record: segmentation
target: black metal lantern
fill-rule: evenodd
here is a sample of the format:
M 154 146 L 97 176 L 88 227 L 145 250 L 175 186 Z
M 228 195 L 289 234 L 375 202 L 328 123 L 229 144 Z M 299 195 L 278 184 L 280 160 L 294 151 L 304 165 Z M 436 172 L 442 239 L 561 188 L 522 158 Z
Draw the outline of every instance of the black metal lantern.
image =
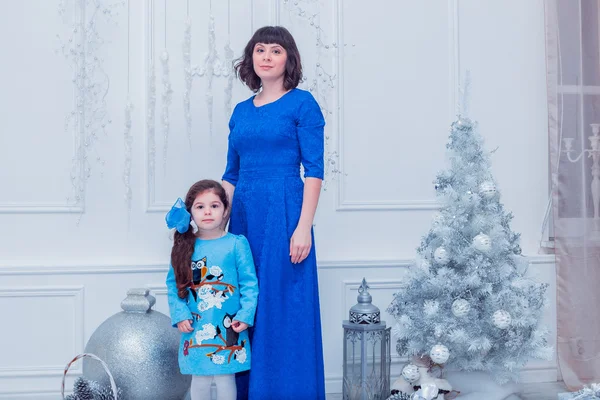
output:
M 372 298 L 368 291 L 368 286 L 364 277 L 362 283 L 358 290 L 358 303 L 351 308 L 349 314 L 349 320 L 343 321 L 344 337 L 343 394 L 343 400 L 384 400 L 388 398 L 390 393 L 390 365 L 391 361 L 390 346 L 390 334 L 391 328 L 386 328 L 385 322 L 380 322 L 380 310 L 371 303 Z

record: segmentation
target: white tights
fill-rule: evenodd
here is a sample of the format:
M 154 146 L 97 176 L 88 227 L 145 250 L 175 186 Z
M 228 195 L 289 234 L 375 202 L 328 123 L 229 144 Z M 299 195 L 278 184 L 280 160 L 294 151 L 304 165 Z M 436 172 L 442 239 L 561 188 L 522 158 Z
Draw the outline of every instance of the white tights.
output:
M 228 374 L 226 375 L 215 375 L 209 376 L 193 375 L 191 385 L 191 400 L 211 400 L 213 399 L 211 387 L 214 381 L 216 388 L 216 395 L 215 400 L 236 400 L 237 392 L 235 378 L 235 374 Z

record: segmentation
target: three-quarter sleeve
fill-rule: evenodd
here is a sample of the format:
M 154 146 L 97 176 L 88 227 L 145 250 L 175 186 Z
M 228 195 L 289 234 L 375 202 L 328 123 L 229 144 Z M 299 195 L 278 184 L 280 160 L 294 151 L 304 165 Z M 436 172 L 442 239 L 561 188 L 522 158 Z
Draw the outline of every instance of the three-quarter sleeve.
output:
M 172 326 L 176 327 L 179 322 L 193 319 L 185 299 L 181 299 L 178 295 L 178 291 L 173 267 L 170 265 L 166 280 L 168 300 Z
M 245 323 L 249 326 L 253 326 L 257 305 L 257 301 L 259 290 L 253 259 L 249 244 L 246 238 L 240 235 L 236 239 L 235 251 L 236 255 L 236 264 L 240 297 L 240 308 L 236 315 L 235 319 Z
M 234 115 L 231 116 L 229 123 L 229 127 L 230 133 L 229 132 L 228 142 L 227 163 L 226 168 L 222 180 L 226 181 L 230 183 L 234 186 L 238 183 L 239 175 L 240 159 L 239 155 L 235 149 L 232 144 L 231 137 L 231 133 L 233 130 L 235 125 L 234 121 L 235 109 L 234 111 Z
M 304 168 L 304 176 L 323 179 L 324 175 L 324 132 L 325 120 L 318 104 L 312 95 L 309 95 L 301 104 L 297 121 L 297 135 L 300 147 L 301 157 L 301 161 Z

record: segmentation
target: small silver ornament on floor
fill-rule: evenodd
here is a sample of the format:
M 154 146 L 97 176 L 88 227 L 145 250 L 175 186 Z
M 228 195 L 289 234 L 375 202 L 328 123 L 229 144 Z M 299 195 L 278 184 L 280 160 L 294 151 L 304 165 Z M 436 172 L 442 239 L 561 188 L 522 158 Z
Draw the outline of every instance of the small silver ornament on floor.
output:
M 95 354 L 107 363 L 118 387 L 123 391 L 123 398 L 130 400 L 146 400 L 150 399 L 171 400 L 181 400 L 189 389 L 191 376 L 180 374 L 178 364 L 179 332 L 171 326 L 170 317 L 151 309 L 155 302 L 155 298 L 149 294 L 149 289 L 131 289 L 121 304 L 123 311 L 110 317 L 97 328 L 86 345 L 85 352 Z M 108 385 L 106 374 L 101 367 L 84 359 L 83 366 L 83 375 L 86 379 L 96 381 L 101 385 Z

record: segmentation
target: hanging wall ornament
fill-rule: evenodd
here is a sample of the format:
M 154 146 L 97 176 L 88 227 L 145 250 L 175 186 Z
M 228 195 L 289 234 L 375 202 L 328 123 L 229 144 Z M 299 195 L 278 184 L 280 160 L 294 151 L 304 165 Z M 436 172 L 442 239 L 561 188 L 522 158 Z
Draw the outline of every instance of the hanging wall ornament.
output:
M 482 197 L 489 199 L 493 198 L 497 193 L 496 184 L 492 181 L 485 181 L 479 186 L 479 191 Z
M 471 307 L 469 302 L 467 300 L 463 299 L 458 299 L 453 302 L 452 307 L 452 311 L 453 315 L 460 318 L 466 316 L 469 312 Z
M 507 311 L 503 310 L 499 310 L 494 313 L 492 317 L 492 321 L 494 325 L 495 326 L 500 329 L 505 329 L 509 327 L 511 323 L 512 319 L 510 314 Z
M 163 91 L 161 97 L 162 103 L 161 120 L 161 124 L 163 136 L 163 166 L 166 172 L 166 170 L 168 151 L 168 144 L 170 127 L 169 108 L 172 102 L 172 97 L 173 91 L 171 87 L 168 62 L 169 60 L 169 53 L 165 48 L 161 53 L 160 57 L 162 68 L 162 81 Z
M 223 75 L 227 80 L 227 84 L 224 91 L 225 95 L 225 115 L 231 115 L 232 109 L 232 97 L 233 83 L 235 75 L 233 69 L 233 65 L 234 53 L 231 47 L 231 18 L 230 13 L 231 7 L 230 0 L 228 0 L 228 18 L 227 22 L 228 30 L 228 36 L 227 41 L 224 47 L 224 52 Z
M 429 354 L 432 361 L 437 364 L 444 364 L 449 358 L 450 352 L 449 354 L 449 349 L 445 346 L 441 344 L 436 344 L 438 345 L 433 346 Z
M 481 252 L 488 252 L 491 248 L 491 240 L 489 236 L 482 233 L 481 233 L 476 236 L 472 239 L 472 244 L 474 248 Z
M 59 4 L 59 13 L 69 27 L 69 33 L 65 35 L 57 35 L 60 45 L 60 51 L 74 72 L 72 80 L 75 95 L 74 108 L 66 117 L 64 126 L 65 134 L 69 136 L 76 132 L 76 142 L 70 177 L 72 188 L 72 195 L 67 200 L 69 204 L 82 210 L 85 203 L 86 185 L 95 168 L 104 166 L 105 161 L 97 151 L 96 145 L 99 140 L 107 135 L 111 123 L 105 99 L 110 86 L 110 79 L 103 67 L 104 60 L 99 53 L 106 41 L 100 34 L 99 26 L 104 22 L 110 25 L 116 25 L 118 10 L 124 5 L 122 1 L 63 0 Z M 85 12 L 89 8 L 94 12 Z M 74 22 L 72 15 L 76 16 Z
M 438 247 L 434 252 L 434 258 L 437 263 L 443 265 L 447 264 L 450 260 L 449 254 L 448 254 L 447 250 L 443 247 Z
M 215 21 L 212 11 L 212 0 L 209 5 L 210 10 L 209 14 L 208 35 L 208 51 L 201 66 L 194 66 L 192 69 L 192 76 L 206 77 L 207 85 L 205 96 L 207 108 L 209 128 L 209 134 L 212 141 L 213 129 L 213 78 L 223 76 L 227 77 L 232 73 L 231 66 L 224 65 L 219 56 L 216 46 Z M 230 53 L 229 56 L 233 59 Z
M 156 72 L 154 50 L 154 29 L 150 29 L 148 36 L 149 40 L 148 50 L 149 54 L 149 62 L 147 82 L 148 91 L 147 97 L 146 125 L 148 153 L 148 177 L 149 183 L 153 181 L 155 172 L 156 149 L 155 134 L 155 119 L 156 97 Z M 154 26 L 154 2 L 150 1 L 148 4 L 149 8 L 149 18 L 151 22 L 151 26 Z
M 295 0 L 284 0 L 283 4 L 290 16 L 299 19 L 304 22 L 305 26 L 314 32 L 316 54 L 314 68 L 305 68 L 305 71 L 312 71 L 312 78 L 306 75 L 301 79 L 301 84 L 307 84 L 307 88 L 316 98 L 320 106 L 326 120 L 333 114 L 333 110 L 329 105 L 331 94 L 337 83 L 337 75 L 328 71 L 322 60 L 323 54 L 327 54 L 332 51 L 337 52 L 340 48 L 336 42 L 327 42 L 325 30 L 320 26 L 320 3 L 317 1 Z M 330 138 L 326 131 L 325 138 L 324 171 L 323 189 L 327 190 L 330 181 L 334 180 L 343 172 L 339 164 L 339 152 L 333 149 Z M 324 129 L 328 129 L 329 123 Z
M 132 159 L 132 149 L 133 137 L 131 133 L 132 120 L 131 113 L 133 109 L 133 105 L 128 96 L 125 107 L 125 121 L 124 134 L 125 156 L 123 179 L 125 187 L 125 201 L 127 206 L 128 216 L 131 211 L 132 196 L 131 181 Z
M 193 70 L 191 64 L 191 19 L 189 15 L 189 0 L 188 1 L 188 14 L 185 21 L 184 38 L 182 49 L 183 53 L 184 86 L 183 99 L 183 103 L 186 131 L 190 147 L 192 142 L 192 127 L 191 104 L 191 95 L 193 76 Z
M 131 133 L 132 120 L 131 115 L 133 109 L 133 105 L 130 99 L 130 5 L 129 0 L 127 2 L 127 86 L 127 96 L 125 104 L 124 117 L 124 150 L 125 158 L 124 163 L 123 180 L 125 187 L 125 195 L 124 195 L 127 208 L 128 216 L 130 216 L 132 199 L 131 179 L 132 159 L 132 151 L 133 137 Z
M 170 80 L 169 64 L 169 54 L 167 48 L 167 0 L 164 1 L 164 15 L 165 19 L 164 26 L 165 33 L 164 40 L 164 48 L 160 55 L 162 70 L 162 78 L 161 78 L 163 90 L 161 97 L 162 108 L 161 113 L 161 124 L 163 136 L 163 166 L 165 173 L 166 171 L 168 152 L 168 145 L 170 126 L 169 109 L 171 105 L 173 92 Z

